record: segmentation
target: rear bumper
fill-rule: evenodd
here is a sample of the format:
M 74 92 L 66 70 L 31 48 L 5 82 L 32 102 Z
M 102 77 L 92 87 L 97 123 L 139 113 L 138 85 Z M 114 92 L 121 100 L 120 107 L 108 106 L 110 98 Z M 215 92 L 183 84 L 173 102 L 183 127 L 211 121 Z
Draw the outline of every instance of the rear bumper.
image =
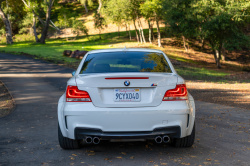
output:
M 82 139 L 85 135 L 90 136 L 109 137 L 107 138 L 116 137 L 126 137 L 133 136 L 134 138 L 147 137 L 158 135 L 169 135 L 172 137 L 181 138 L 190 135 L 193 127 L 195 116 L 195 108 L 193 100 L 181 101 L 174 101 L 162 102 L 159 106 L 155 107 L 146 107 L 124 108 L 104 108 L 96 107 L 91 103 L 76 103 L 78 102 L 67 103 L 62 100 L 65 96 L 59 100 L 58 109 L 58 119 L 60 128 L 62 132 L 63 136 L 72 139 Z M 162 129 L 166 129 L 160 134 L 158 129 Z M 172 127 L 179 127 L 178 132 L 176 129 L 172 129 Z
M 157 137 L 155 136 L 163 135 L 167 135 L 171 137 L 172 138 L 180 138 L 181 133 L 181 129 L 180 126 L 169 126 L 171 127 L 157 128 L 152 131 L 141 131 L 123 132 L 104 132 L 100 129 L 86 128 L 77 127 L 74 132 L 75 134 L 75 138 L 78 139 L 85 139 L 87 135 L 88 136 L 94 137 L 98 137 L 102 139 L 151 139 Z

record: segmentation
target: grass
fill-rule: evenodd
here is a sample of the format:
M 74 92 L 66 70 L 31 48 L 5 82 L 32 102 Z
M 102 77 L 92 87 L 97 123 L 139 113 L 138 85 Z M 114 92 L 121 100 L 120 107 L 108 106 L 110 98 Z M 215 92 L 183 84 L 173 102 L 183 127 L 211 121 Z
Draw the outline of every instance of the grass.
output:
M 218 82 L 219 81 L 223 82 L 227 80 L 224 78 L 223 77 L 231 74 L 228 73 L 220 72 L 213 70 L 204 68 L 192 67 L 177 67 L 175 68 L 177 72 L 177 73 L 183 77 L 188 80 L 201 80 L 214 82 L 214 81 Z
M 177 54 L 173 53 L 167 53 L 169 58 L 174 59 L 178 61 L 189 63 L 194 64 L 199 64 L 199 63 L 190 59 L 185 58 L 181 57 L 178 57 Z
M 16 42 L 12 45 L 4 45 L 0 46 L 0 51 L 12 52 L 13 53 L 18 54 L 25 53 L 33 55 L 36 55 L 37 58 L 41 58 L 46 60 L 51 59 L 55 61 L 75 62 L 80 60 L 78 60 L 71 58 L 62 56 L 63 51 L 66 50 L 86 50 L 88 51 L 98 49 L 102 49 L 109 48 L 109 43 L 119 42 L 119 40 L 118 39 L 114 39 L 110 40 L 108 39 L 96 41 L 97 36 L 90 36 L 90 42 L 86 37 L 82 37 L 77 40 L 74 40 L 74 38 L 68 38 L 71 40 L 61 39 L 51 39 L 47 40 L 45 44 L 34 43 L 33 41 L 21 42 Z
M 14 54 L 21 54 L 26 53 L 31 55 L 35 58 L 40 59 L 58 64 L 64 64 L 71 67 L 75 67 L 79 64 L 80 60 L 63 56 L 62 57 L 63 50 L 86 50 L 88 51 L 97 49 L 114 48 L 118 45 L 124 47 L 124 45 L 128 44 L 134 47 L 138 45 L 138 43 L 134 41 L 130 41 L 126 38 L 126 32 L 120 32 L 120 37 L 116 37 L 118 36 L 117 32 L 102 34 L 102 39 L 100 40 L 98 35 L 90 35 L 88 40 L 86 36 L 82 36 L 75 39 L 74 37 L 66 39 L 67 38 L 54 39 L 50 39 L 46 40 L 46 44 L 41 44 L 33 42 L 35 41 L 29 40 L 16 42 L 12 45 L 8 45 L 4 44 L 0 45 L 0 51 L 10 52 Z M 185 64 L 185 67 L 181 66 L 176 66 L 176 71 L 187 80 L 200 80 L 212 82 L 223 82 L 221 83 L 227 82 L 227 79 L 223 77 L 231 74 L 229 73 L 219 72 L 214 70 L 203 68 L 195 67 L 191 66 L 199 63 L 196 61 L 180 57 L 179 57 L 174 53 L 166 53 L 169 57 L 178 61 L 183 62 L 190 64 L 190 67 Z M 153 48 L 158 48 L 153 45 L 146 45 L 146 47 Z M 147 32 L 145 29 L 145 33 L 147 36 Z M 244 81 L 249 82 L 249 79 Z M 69 65 L 74 64 L 76 65 Z M 145 45 L 142 46 L 145 47 Z
M 89 39 L 85 36 L 81 36 L 76 39 L 75 37 L 70 37 L 66 38 L 54 39 L 47 39 L 45 44 L 35 43 L 34 37 L 32 37 L 25 35 L 16 35 L 15 37 L 16 39 L 12 45 L 3 44 L 4 41 L 2 41 L 2 45 L 0 45 L 0 51 L 11 52 L 15 54 L 20 54 L 25 53 L 33 55 L 36 55 L 36 57 L 44 60 L 55 61 L 59 62 L 63 61 L 68 63 L 77 62 L 80 60 L 62 56 L 63 50 L 84 50 L 89 51 L 97 49 L 113 48 L 109 46 L 115 43 L 126 43 L 124 42 L 135 43 L 136 46 L 138 42 L 128 40 L 126 37 L 126 32 L 120 32 L 120 37 L 118 37 L 118 32 L 114 32 L 110 33 L 101 34 L 101 40 L 99 39 L 99 35 L 89 35 Z M 131 31 L 131 35 L 135 37 L 135 31 Z M 146 35 L 148 33 L 144 30 Z

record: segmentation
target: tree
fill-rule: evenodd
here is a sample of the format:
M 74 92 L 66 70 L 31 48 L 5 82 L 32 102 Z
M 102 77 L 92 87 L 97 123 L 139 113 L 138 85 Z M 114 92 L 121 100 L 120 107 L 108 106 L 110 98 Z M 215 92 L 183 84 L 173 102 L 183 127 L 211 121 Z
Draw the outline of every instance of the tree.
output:
M 185 47 L 185 41 L 192 38 L 200 38 L 209 41 L 211 48 L 213 52 L 215 61 L 218 68 L 221 68 L 220 60 L 222 59 L 223 48 L 228 47 L 231 43 L 231 49 L 249 45 L 249 38 L 243 32 L 243 28 L 249 19 L 248 14 L 249 14 L 250 4 L 248 0 L 185 0 L 168 0 L 163 4 L 165 13 L 164 19 L 170 26 L 171 31 L 173 32 L 175 36 L 183 38 L 184 45 Z M 232 43 L 232 41 L 237 41 L 239 42 Z
M 47 9 L 46 12 L 46 16 L 44 28 L 43 28 L 40 40 L 40 43 L 45 44 L 45 40 L 47 36 L 49 25 L 50 23 L 51 9 L 54 3 L 54 0 L 45 0 L 45 5 Z
M 98 0 L 99 4 L 97 11 L 99 14 L 102 7 L 102 0 Z
M 31 1 L 38 4 L 37 8 L 38 7 L 41 7 L 38 9 L 42 9 L 43 7 L 45 14 L 45 21 L 43 21 L 39 14 L 36 14 L 35 9 L 32 5 L 28 4 L 27 4 L 25 0 L 22 0 L 22 1 L 28 9 L 32 12 L 35 17 L 37 17 L 39 21 L 40 21 L 43 26 L 42 32 L 41 34 L 41 38 L 39 40 L 40 43 L 45 44 L 45 42 L 47 35 L 49 26 L 56 28 L 58 30 L 59 30 L 50 19 L 51 14 L 51 10 L 53 5 L 55 1 L 56 0 L 43 0 L 45 1 L 37 0 L 36 0 Z M 35 30 L 33 31 L 35 32 Z M 35 34 L 37 33 L 33 33 Z
M 73 33 L 77 35 L 76 37 L 77 37 L 82 33 L 84 33 L 87 37 L 88 39 L 88 30 L 85 25 L 84 25 L 82 21 L 75 19 L 74 19 L 72 24 L 73 32 Z
M 0 15 L 3 21 L 5 26 L 6 40 L 7 44 L 13 44 L 12 34 L 11 27 L 9 20 L 4 12 L 2 6 L 2 2 L 5 0 L 0 0 Z
M 86 14 L 87 12 L 88 14 L 87 2 L 89 6 L 92 6 L 93 5 L 93 1 L 91 0 L 79 0 L 80 3 L 84 6 Z
M 238 0 L 240 1 L 228 0 L 219 1 L 211 0 L 203 0 L 193 4 L 194 8 L 194 12 L 197 16 L 198 21 L 201 23 L 201 27 L 204 32 L 204 36 L 209 42 L 213 51 L 214 56 L 217 67 L 221 69 L 221 65 L 220 61 L 224 55 L 222 55 L 224 47 L 226 47 L 229 49 L 238 49 L 241 47 L 249 47 L 250 38 L 243 33 L 243 28 L 249 20 L 249 16 L 250 4 L 248 0 Z
M 140 17 L 140 12 L 139 7 L 141 2 L 144 2 L 141 0 L 108 0 L 110 1 L 105 1 L 103 6 L 104 6 L 101 12 L 107 19 L 108 20 L 114 23 L 119 27 L 120 26 L 124 23 L 126 24 L 130 22 L 131 21 L 133 22 L 136 34 L 137 41 L 139 42 L 140 38 L 142 40 L 141 35 L 139 39 L 139 37 L 136 24 L 136 20 Z
M 161 47 L 162 47 L 161 40 L 161 34 L 159 24 L 159 22 L 161 18 L 163 13 L 164 13 L 163 7 L 162 5 L 166 2 L 163 0 L 146 0 L 145 3 L 141 4 L 140 9 L 143 15 L 149 20 L 150 18 L 154 18 L 155 22 L 156 20 L 157 30 L 158 46 Z M 150 22 L 149 24 L 149 30 L 150 28 Z
M 99 37 L 101 40 L 101 32 L 104 28 L 105 27 L 106 27 L 105 19 L 99 14 L 101 13 L 95 12 L 94 17 L 94 27 L 99 30 Z
M 184 1 L 180 0 L 172 1 L 174 0 L 168 0 L 163 6 L 165 12 L 164 17 L 165 22 L 170 26 L 169 28 L 173 35 L 183 40 L 183 45 L 187 53 L 189 49 L 188 40 L 189 39 L 193 37 L 196 37 L 198 31 L 197 30 L 200 26 L 200 25 L 197 19 L 192 10 L 192 1 L 194 0 L 188 0 Z

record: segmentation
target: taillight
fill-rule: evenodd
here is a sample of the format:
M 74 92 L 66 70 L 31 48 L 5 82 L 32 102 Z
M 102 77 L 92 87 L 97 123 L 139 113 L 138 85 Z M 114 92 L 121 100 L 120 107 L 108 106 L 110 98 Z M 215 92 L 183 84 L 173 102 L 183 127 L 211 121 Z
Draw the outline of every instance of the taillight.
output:
M 178 84 L 175 89 L 168 90 L 165 94 L 163 100 L 164 101 L 171 101 L 182 100 L 186 100 L 188 99 L 186 85 L 184 84 Z
M 78 86 L 68 86 L 66 92 L 66 101 L 69 102 L 91 102 L 90 96 L 89 96 L 88 92 L 79 90 L 77 87 Z

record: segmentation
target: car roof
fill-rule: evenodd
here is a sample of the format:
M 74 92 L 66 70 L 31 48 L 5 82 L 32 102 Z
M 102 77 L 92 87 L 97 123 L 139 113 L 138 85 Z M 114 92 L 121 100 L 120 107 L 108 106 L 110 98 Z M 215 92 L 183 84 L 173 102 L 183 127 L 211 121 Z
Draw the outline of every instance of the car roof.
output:
M 126 48 L 119 48 L 105 49 L 93 50 L 88 52 L 88 54 L 95 53 L 110 52 L 119 52 L 123 51 L 128 52 L 151 52 L 164 53 L 160 50 L 154 49 L 138 48 L 128 48 L 124 47 Z

